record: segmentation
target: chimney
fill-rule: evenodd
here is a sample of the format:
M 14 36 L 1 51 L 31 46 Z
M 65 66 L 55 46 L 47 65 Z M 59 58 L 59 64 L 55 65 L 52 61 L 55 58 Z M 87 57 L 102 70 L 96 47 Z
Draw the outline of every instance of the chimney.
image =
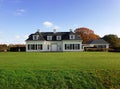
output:
M 72 32 L 72 29 L 69 29 L 70 32 Z
M 56 29 L 53 29 L 53 32 L 56 33 Z
M 40 32 L 40 29 L 37 29 L 37 32 Z

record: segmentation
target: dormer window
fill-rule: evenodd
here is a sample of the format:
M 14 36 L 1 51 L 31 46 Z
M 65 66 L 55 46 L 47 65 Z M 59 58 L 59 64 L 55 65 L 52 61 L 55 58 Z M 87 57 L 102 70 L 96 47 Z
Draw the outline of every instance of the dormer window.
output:
M 52 36 L 47 36 L 47 40 L 52 40 Z
M 75 35 L 70 35 L 70 37 L 69 35 L 70 39 L 75 39 Z
M 61 40 L 61 36 L 57 36 L 57 40 Z
M 39 36 L 40 35 L 33 35 L 33 40 L 38 40 Z

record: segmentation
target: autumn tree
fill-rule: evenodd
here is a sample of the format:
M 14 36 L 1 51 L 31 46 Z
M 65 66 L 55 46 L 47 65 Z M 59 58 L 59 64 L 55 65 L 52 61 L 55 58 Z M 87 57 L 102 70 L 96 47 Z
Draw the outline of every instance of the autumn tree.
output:
M 83 43 L 88 43 L 86 42 L 93 40 L 101 38 L 100 37 L 94 33 L 94 31 L 88 28 L 82 27 L 83 28 L 79 28 L 75 29 L 75 33 L 79 34 L 81 38 L 83 41 Z
M 6 44 L 0 44 L 0 52 L 4 52 L 8 50 L 6 49 L 8 49 Z

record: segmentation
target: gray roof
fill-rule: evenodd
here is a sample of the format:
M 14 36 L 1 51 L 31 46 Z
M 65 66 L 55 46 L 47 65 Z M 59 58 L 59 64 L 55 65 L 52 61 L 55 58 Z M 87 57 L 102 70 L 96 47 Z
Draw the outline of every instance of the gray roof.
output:
M 75 33 L 71 31 L 72 32 L 54 32 L 56 33 L 52 32 L 36 32 L 32 34 L 31 33 L 26 41 L 33 41 L 33 35 L 39 35 L 38 41 L 40 41 L 47 40 L 47 36 L 52 36 L 52 41 L 59 41 L 55 38 L 58 36 L 61 36 L 61 40 L 81 40 L 80 36 Z M 75 35 L 75 39 L 69 39 L 69 35 L 73 35 L 71 34 Z
M 88 42 L 87 44 L 109 44 L 109 43 L 102 39 L 96 39 L 98 40 L 93 40 Z

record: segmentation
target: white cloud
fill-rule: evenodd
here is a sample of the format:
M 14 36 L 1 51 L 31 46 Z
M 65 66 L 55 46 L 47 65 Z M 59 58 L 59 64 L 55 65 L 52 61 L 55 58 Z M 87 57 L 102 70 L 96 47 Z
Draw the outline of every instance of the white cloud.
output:
M 17 10 L 16 10 L 14 14 L 17 16 L 21 16 L 27 11 L 24 9 L 19 9 Z
M 55 26 L 52 22 L 48 21 L 44 21 L 46 22 L 43 22 L 43 24 L 46 28 L 59 29 L 60 29 L 60 27 L 56 25 Z
M 53 26 L 52 22 L 46 21 L 42 24 L 46 27 L 49 28 Z

